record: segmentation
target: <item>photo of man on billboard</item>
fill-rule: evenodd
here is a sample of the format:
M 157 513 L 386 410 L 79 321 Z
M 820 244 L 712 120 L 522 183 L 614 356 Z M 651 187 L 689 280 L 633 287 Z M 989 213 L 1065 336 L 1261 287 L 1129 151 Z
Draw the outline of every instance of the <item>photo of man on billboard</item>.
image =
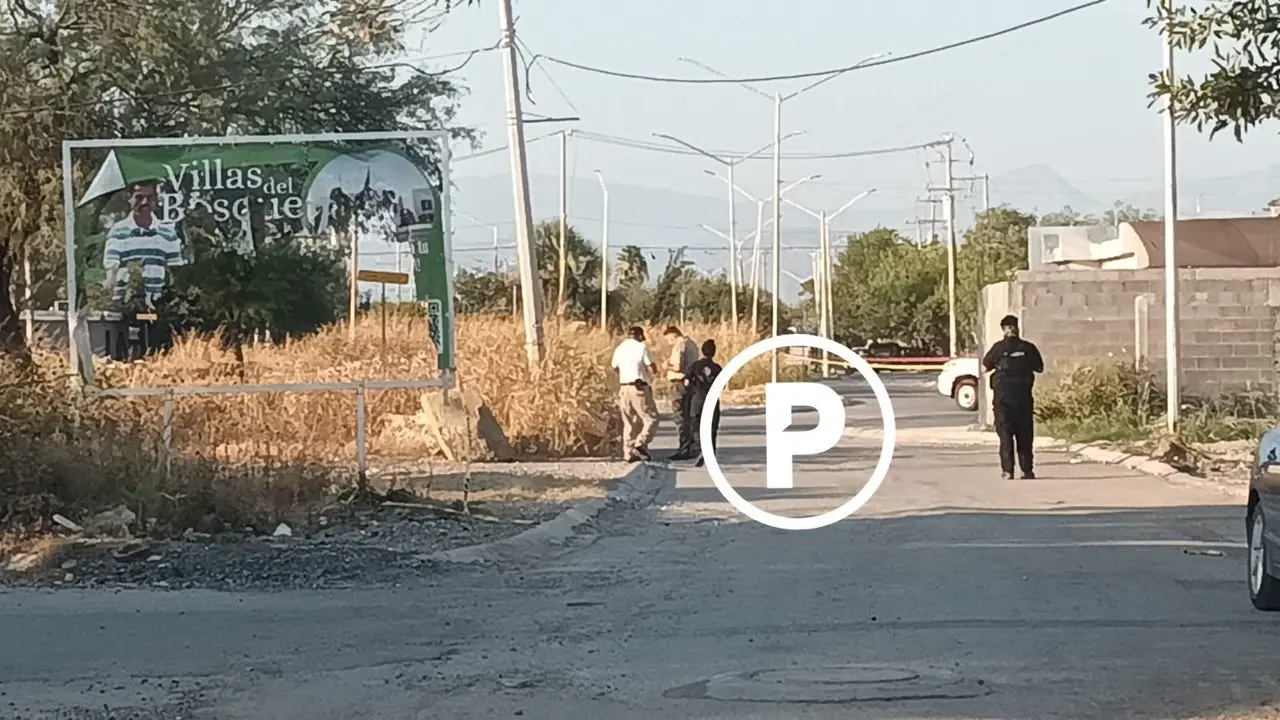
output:
M 185 264 L 182 243 L 176 227 L 161 222 L 156 215 L 158 200 L 158 183 L 154 180 L 142 180 L 130 184 L 126 189 L 129 213 L 110 227 L 107 234 L 103 256 L 103 267 L 106 271 L 105 286 L 111 291 L 113 300 L 124 302 L 134 267 L 140 271 L 146 303 L 151 308 L 164 289 L 168 268 Z

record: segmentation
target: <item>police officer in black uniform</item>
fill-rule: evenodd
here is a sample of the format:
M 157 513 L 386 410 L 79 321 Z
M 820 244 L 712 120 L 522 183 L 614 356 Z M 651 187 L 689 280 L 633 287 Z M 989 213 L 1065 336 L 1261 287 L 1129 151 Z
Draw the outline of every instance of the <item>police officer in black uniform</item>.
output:
M 983 366 L 990 374 L 996 430 L 999 437 L 999 451 L 1003 479 L 1013 478 L 1015 454 L 1024 479 L 1034 479 L 1033 462 L 1033 389 L 1036 373 L 1042 373 L 1044 369 L 1042 356 L 1035 344 L 1020 338 L 1018 318 L 1010 314 L 1000 321 L 1004 338 L 993 345 L 983 359 Z

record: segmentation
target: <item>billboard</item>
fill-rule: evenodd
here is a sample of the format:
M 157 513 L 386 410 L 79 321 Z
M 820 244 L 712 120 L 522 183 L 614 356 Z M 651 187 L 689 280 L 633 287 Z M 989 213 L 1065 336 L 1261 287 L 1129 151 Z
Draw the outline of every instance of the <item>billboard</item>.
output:
M 80 312 L 151 308 L 177 280 L 174 268 L 203 262 L 201 248 L 233 249 L 249 257 L 265 242 L 297 242 L 322 247 L 373 239 L 411 245 L 415 297 L 427 316 L 441 371 L 453 371 L 455 352 L 451 248 L 443 222 L 448 159 L 443 132 L 416 132 L 289 136 L 75 141 L 64 144 L 64 182 L 68 201 L 68 283 Z M 72 149 L 86 153 L 75 158 L 88 175 L 87 187 L 76 193 L 69 175 Z M 422 149 L 433 141 L 442 157 L 438 162 Z

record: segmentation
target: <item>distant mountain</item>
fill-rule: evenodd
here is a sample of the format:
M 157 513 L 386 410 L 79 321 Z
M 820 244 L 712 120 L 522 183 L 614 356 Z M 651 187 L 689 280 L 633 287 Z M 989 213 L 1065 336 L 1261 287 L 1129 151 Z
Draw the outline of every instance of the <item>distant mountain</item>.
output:
M 1006 205 L 1038 215 L 1058 211 L 1067 206 L 1082 213 L 1092 213 L 1104 211 L 1109 205 L 1098 201 L 1072 185 L 1048 165 L 1035 164 L 1002 173 L 991 178 L 993 205 Z

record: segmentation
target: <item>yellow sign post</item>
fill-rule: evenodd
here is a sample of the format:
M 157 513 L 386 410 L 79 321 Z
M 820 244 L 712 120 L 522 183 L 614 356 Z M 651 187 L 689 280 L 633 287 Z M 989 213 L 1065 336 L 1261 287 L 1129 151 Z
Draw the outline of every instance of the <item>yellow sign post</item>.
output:
M 381 340 L 383 349 L 385 353 L 386 341 L 386 327 L 387 321 L 386 314 L 387 310 L 386 289 L 387 284 L 406 285 L 411 281 L 408 273 L 399 272 L 368 270 L 358 270 L 357 275 L 357 282 L 375 282 L 381 284 Z

